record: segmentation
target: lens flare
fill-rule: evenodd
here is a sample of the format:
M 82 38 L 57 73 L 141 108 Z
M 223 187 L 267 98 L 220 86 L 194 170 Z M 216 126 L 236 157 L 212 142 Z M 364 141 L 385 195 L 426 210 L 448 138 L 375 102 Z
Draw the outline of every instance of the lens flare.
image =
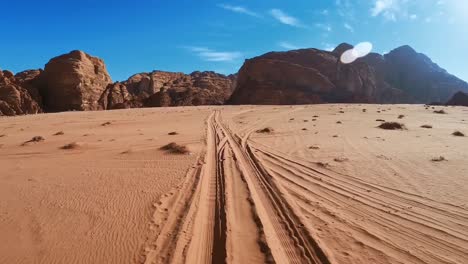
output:
M 373 47 L 372 43 L 368 42 L 363 42 L 359 43 L 353 48 L 346 51 L 342 54 L 340 59 L 342 63 L 347 64 L 354 62 L 357 58 L 363 57 L 367 55 L 371 52 Z
M 351 49 L 346 51 L 342 54 L 340 59 L 342 63 L 347 64 L 354 62 L 358 57 L 358 54 L 356 50 L 355 49 Z
M 355 49 L 358 55 L 358 57 L 363 57 L 367 55 L 371 52 L 373 47 L 372 43 L 368 42 L 362 42 L 358 44 L 353 48 Z

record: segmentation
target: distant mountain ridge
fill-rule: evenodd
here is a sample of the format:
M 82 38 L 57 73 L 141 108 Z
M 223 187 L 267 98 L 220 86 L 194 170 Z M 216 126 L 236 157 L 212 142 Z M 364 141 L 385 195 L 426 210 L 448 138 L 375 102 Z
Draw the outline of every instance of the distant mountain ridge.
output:
M 143 107 L 237 104 L 303 104 L 326 103 L 418 103 L 445 102 L 459 91 L 468 93 L 468 84 L 447 72 L 429 59 L 426 55 L 418 53 L 409 46 L 402 46 L 384 55 L 372 53 L 349 64 L 342 64 L 339 59 L 342 53 L 354 47 L 344 42 L 330 52 L 317 49 L 304 49 L 281 52 L 272 52 L 247 60 L 237 74 L 227 76 L 209 71 L 188 74 L 172 72 L 156 71 L 135 74 L 125 81 L 113 83 L 103 60 L 77 50 L 51 59 L 45 66 L 44 70 L 28 70 L 15 74 L 8 71 L 0 71 L 0 115 L 17 115 L 76 110 L 80 111 Z

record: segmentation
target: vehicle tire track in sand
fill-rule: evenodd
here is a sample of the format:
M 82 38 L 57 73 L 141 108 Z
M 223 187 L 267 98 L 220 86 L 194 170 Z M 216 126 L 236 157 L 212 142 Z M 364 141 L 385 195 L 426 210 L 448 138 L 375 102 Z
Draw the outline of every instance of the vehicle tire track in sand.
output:
M 238 165 L 246 179 L 247 184 L 252 196 L 253 202 L 258 213 L 261 222 L 264 227 L 266 238 L 268 245 L 272 250 L 272 254 L 276 262 L 281 263 L 329 263 L 329 261 L 321 249 L 307 231 L 303 229 L 303 225 L 290 207 L 280 195 L 280 192 L 275 184 L 270 180 L 271 176 L 264 170 L 259 165 L 248 145 L 244 149 L 241 142 L 247 142 L 232 134 L 232 132 L 221 123 L 219 115 L 215 115 L 215 121 L 226 137 L 229 145 L 237 160 Z
M 307 212 L 316 211 L 315 216 L 325 221 L 346 222 L 346 226 L 342 227 L 353 234 L 355 238 L 360 237 L 370 246 L 379 250 L 394 259 L 405 259 L 413 263 L 426 263 L 430 260 L 435 260 L 439 263 L 450 263 L 462 261 L 468 257 L 465 249 L 468 244 L 467 227 L 467 215 L 456 207 L 415 196 L 363 182 L 357 179 L 325 169 L 314 168 L 284 154 L 256 144 L 253 148 L 259 153 L 262 162 L 268 169 L 297 200 L 300 205 Z M 431 252 L 421 251 L 418 247 L 409 251 L 407 246 L 396 244 L 392 241 L 406 241 L 415 245 L 424 245 L 423 249 L 432 248 Z M 366 219 L 366 225 L 361 222 L 353 219 Z M 354 216 L 343 218 L 343 214 L 349 214 Z
M 247 144 L 243 148 L 241 141 L 247 142 L 234 134 L 222 123 L 219 111 L 214 111 L 207 120 L 206 148 L 195 166 L 189 171 L 185 180 L 177 189 L 172 191 L 158 203 L 145 252 L 145 263 L 303 263 L 320 264 L 330 262 L 317 244 L 307 232 L 289 204 L 281 197 L 281 193 L 266 171 L 261 168 Z

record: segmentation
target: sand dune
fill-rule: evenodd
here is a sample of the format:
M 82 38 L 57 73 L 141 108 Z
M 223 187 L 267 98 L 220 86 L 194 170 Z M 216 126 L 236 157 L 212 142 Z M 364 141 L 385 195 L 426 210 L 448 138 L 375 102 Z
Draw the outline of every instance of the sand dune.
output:
M 445 108 L 446 114 L 436 114 L 432 108 L 419 105 L 316 105 L 312 106 L 240 106 L 163 108 L 36 115 L 0 119 L 0 204 L 0 263 L 468 263 L 468 137 L 453 137 L 454 130 L 468 133 L 468 109 L 459 107 Z M 191 155 L 175 155 L 159 148 L 171 142 L 186 145 Z M 386 130 L 378 128 L 378 119 L 403 123 L 405 130 Z M 41 135 L 45 140 L 22 143 Z M 60 148 L 73 142 L 77 142 L 70 150 Z M 267 126 L 271 131 L 257 132 Z

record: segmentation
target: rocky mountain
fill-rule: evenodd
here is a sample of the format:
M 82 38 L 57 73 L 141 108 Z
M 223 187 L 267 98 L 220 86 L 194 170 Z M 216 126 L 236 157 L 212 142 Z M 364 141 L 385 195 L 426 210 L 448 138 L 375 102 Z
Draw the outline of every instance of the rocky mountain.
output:
M 341 63 L 340 57 L 346 51 L 353 48 L 350 44 L 342 43 L 331 52 L 315 49 L 304 49 L 281 52 L 271 52 L 245 61 L 238 74 L 227 76 L 210 71 L 202 72 L 197 71 L 189 74 L 159 71 L 135 74 L 125 81 L 112 83 L 103 60 L 80 51 L 75 51 L 53 58 L 46 64 L 44 69 L 29 70 L 14 74 L 8 71 L 0 71 L 0 115 L 15 115 L 75 110 L 99 110 L 142 107 L 237 104 L 298 104 L 331 103 L 418 103 L 445 102 L 458 91 L 468 93 L 468 84 L 445 71 L 423 54 L 418 53 L 408 46 L 402 46 L 384 55 L 371 53 L 348 64 Z M 457 94 L 451 102 L 458 102 L 464 98 L 462 94 Z
M 468 84 L 448 73 L 435 64 L 426 56 L 416 52 L 408 46 L 398 48 L 383 56 L 376 53 L 372 53 L 349 64 L 345 64 L 340 61 L 342 53 L 354 47 L 348 44 L 342 43 L 331 52 L 314 49 L 304 49 L 281 52 L 271 52 L 252 59 L 246 60 L 239 72 L 237 86 L 229 102 L 233 104 L 285 104 L 336 103 L 344 102 L 353 103 L 415 103 L 446 102 L 456 91 L 468 91 Z
M 445 70 L 441 68 L 425 55 L 417 52 L 409 46 L 402 46 L 383 56 L 383 65 L 377 64 L 368 56 L 362 59 L 376 70 L 377 74 L 380 76 L 391 86 L 402 91 L 404 96 L 401 102 L 410 103 L 416 103 L 445 102 L 451 98 L 456 92 L 461 91 L 468 92 L 468 84 L 465 82 L 450 74 Z
M 468 106 L 468 93 L 461 92 L 457 92 L 446 104 L 446 105 L 459 106 Z

